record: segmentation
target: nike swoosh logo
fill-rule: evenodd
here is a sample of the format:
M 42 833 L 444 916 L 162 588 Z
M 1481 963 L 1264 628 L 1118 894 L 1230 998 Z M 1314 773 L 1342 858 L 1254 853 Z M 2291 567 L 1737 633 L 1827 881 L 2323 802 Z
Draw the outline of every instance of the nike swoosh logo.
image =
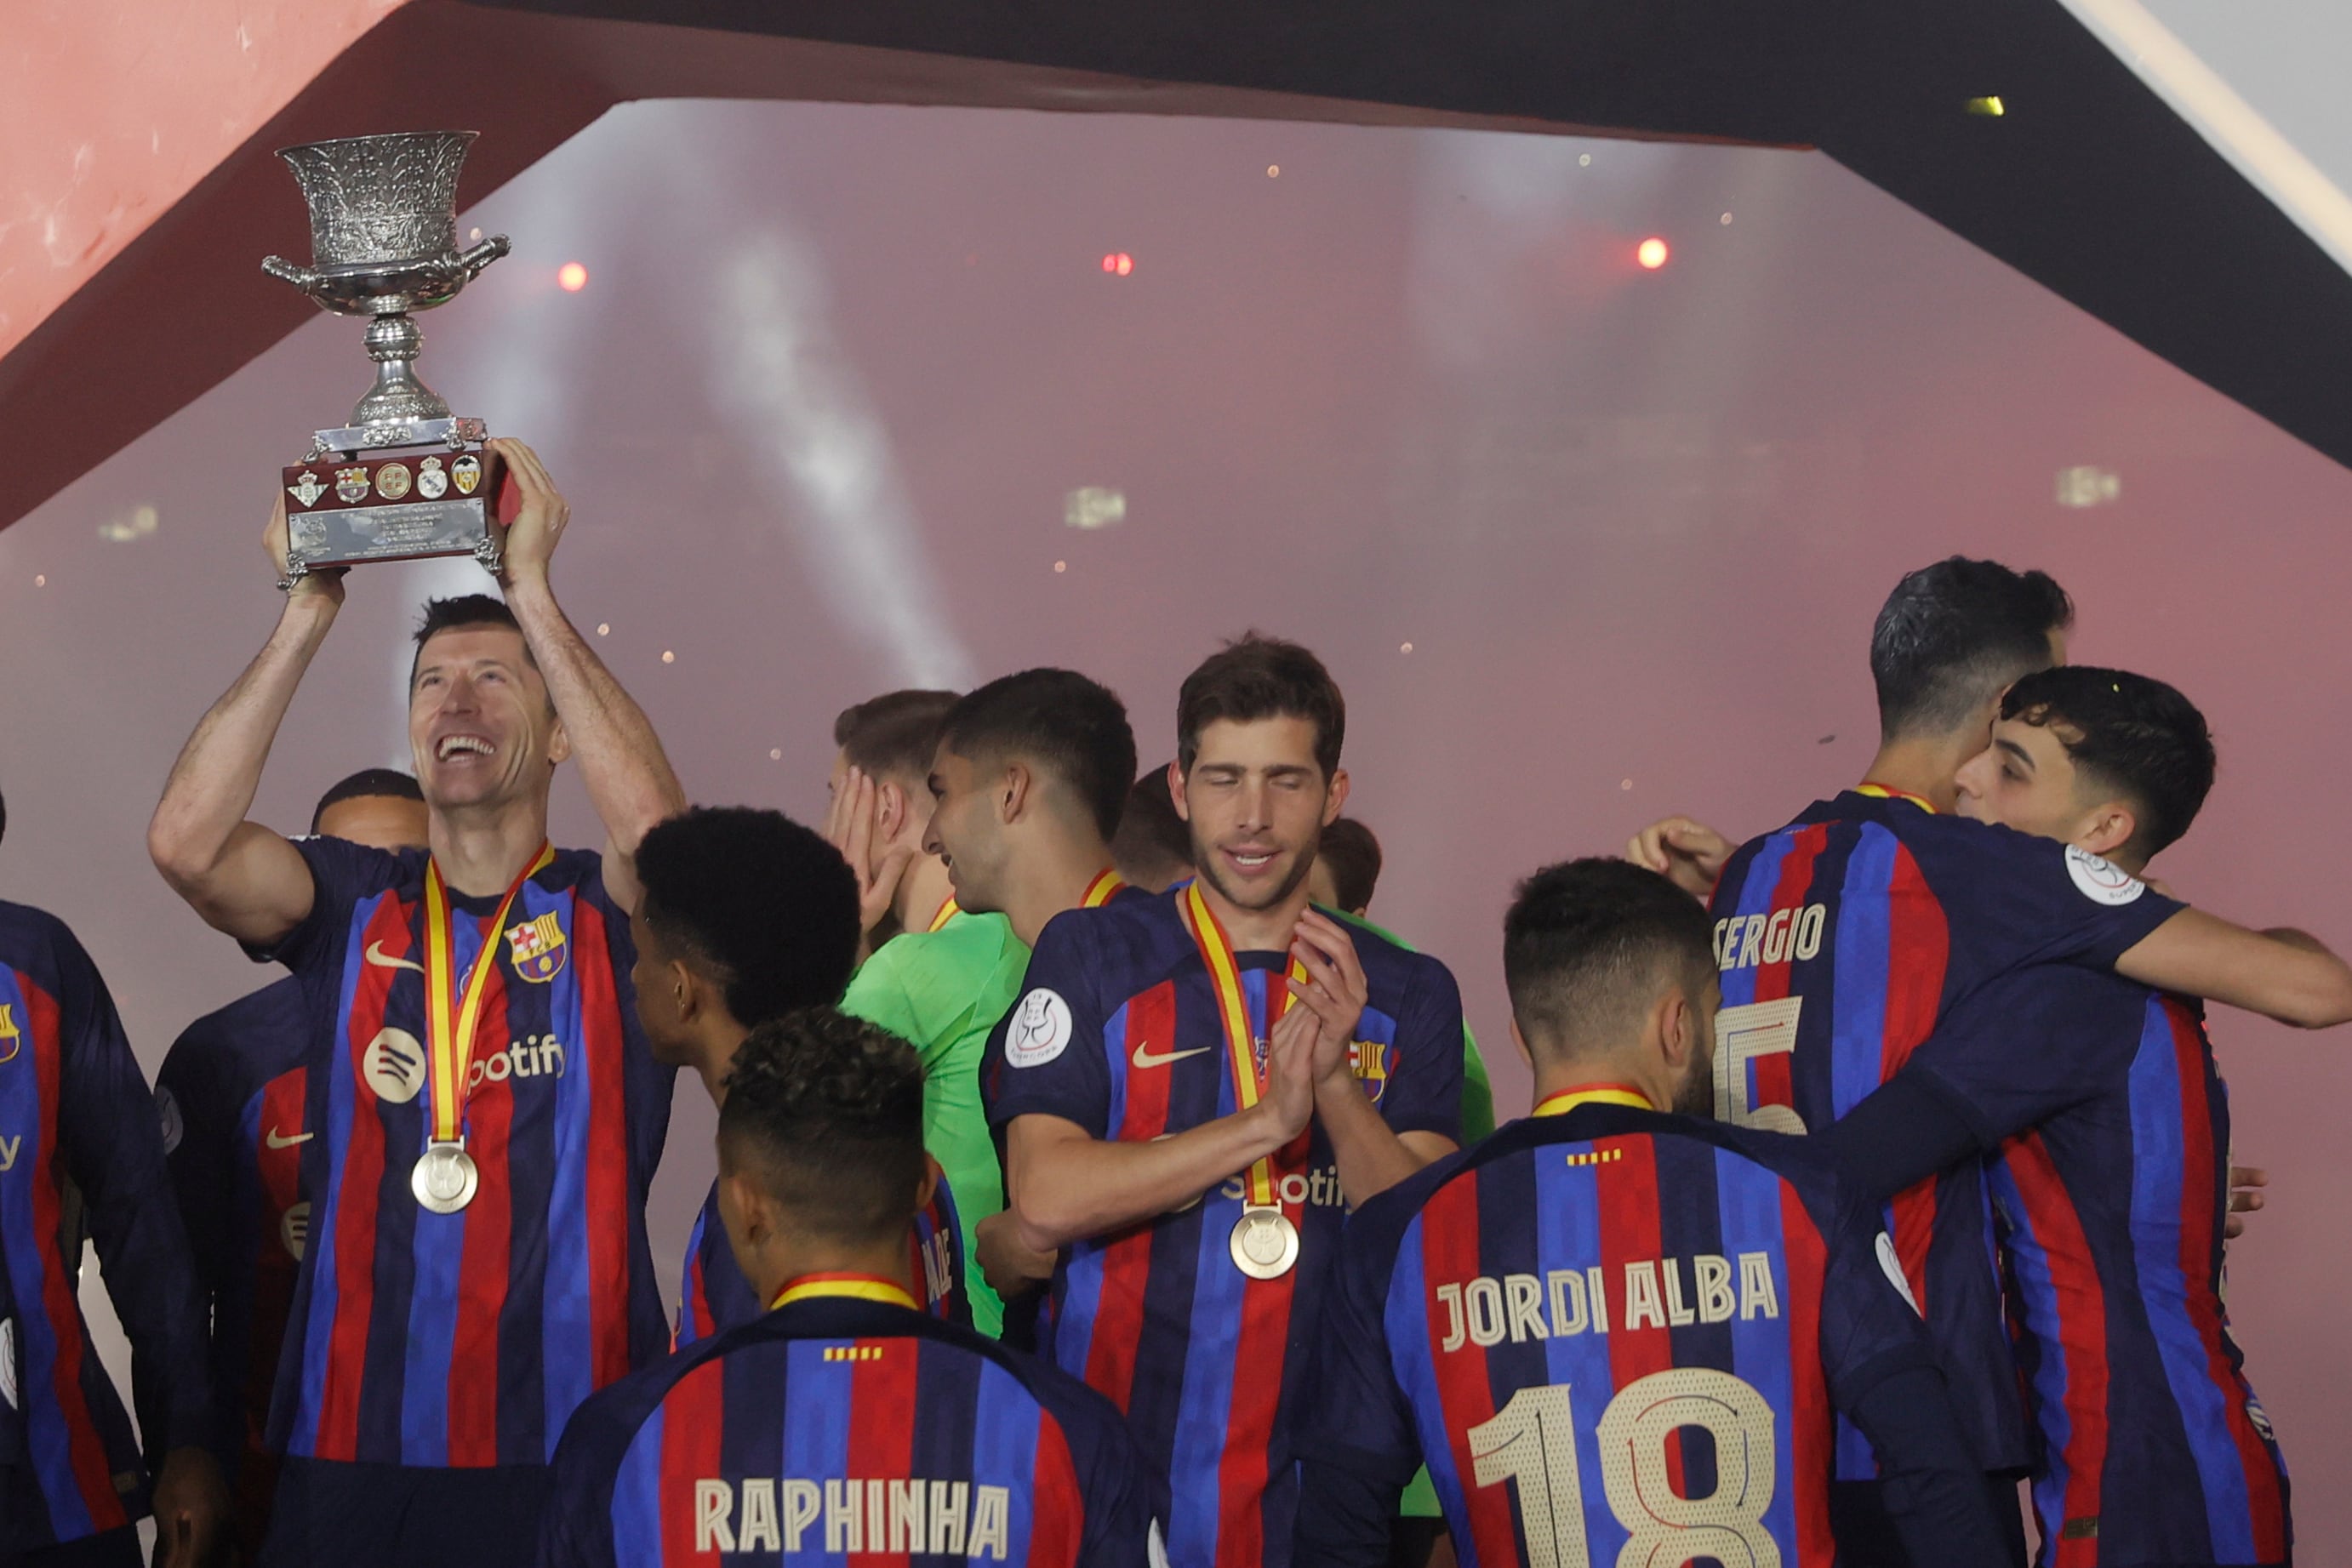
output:
M 316 1134 L 305 1132 L 290 1137 L 281 1136 L 273 1125 L 266 1132 L 265 1142 L 268 1148 L 277 1150 L 291 1147 L 310 1140 Z
M 1156 1054 L 1151 1052 L 1147 1042 L 1138 1044 L 1133 1050 L 1130 1059 L 1134 1067 L 1140 1070 L 1150 1070 L 1167 1066 L 1188 1058 L 1207 1053 L 1212 1048 L 1196 1048 L 1181 1051 Z
M 386 955 L 381 951 L 381 941 L 372 941 L 365 950 L 364 958 L 368 965 L 395 969 L 404 969 L 424 973 L 423 966 L 414 961 Z

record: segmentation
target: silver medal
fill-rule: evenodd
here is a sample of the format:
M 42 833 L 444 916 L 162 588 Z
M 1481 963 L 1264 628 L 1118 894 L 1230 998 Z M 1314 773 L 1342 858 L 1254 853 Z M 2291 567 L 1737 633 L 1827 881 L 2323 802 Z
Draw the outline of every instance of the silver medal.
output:
M 1244 1274 L 1255 1280 L 1272 1280 L 1287 1273 L 1297 1263 L 1301 1241 L 1296 1226 L 1279 1207 L 1247 1206 L 1231 1233 L 1229 1249 L 1234 1264 Z
M 460 1142 L 432 1142 L 413 1168 L 411 1188 L 420 1206 L 437 1214 L 454 1214 L 465 1208 L 476 1196 L 479 1180 L 478 1167 Z

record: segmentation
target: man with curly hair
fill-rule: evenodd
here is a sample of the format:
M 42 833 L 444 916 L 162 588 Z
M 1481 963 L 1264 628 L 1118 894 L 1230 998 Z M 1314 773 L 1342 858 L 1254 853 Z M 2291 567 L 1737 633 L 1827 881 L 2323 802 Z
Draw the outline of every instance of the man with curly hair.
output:
M 922 1143 L 924 1070 L 913 1048 L 882 1030 L 832 1009 L 810 1009 L 758 1026 L 736 1051 L 719 1124 L 719 1210 L 739 1262 L 771 1310 L 612 1386 L 583 1406 L 562 1443 L 540 1551 L 542 1568 L 580 1568 L 723 1552 L 734 1563 L 782 1563 L 789 1554 L 935 1556 L 1020 1565 L 1160 1563 L 1154 1480 L 1113 1406 L 1073 1378 L 919 1308 L 905 1237 L 934 1179 Z

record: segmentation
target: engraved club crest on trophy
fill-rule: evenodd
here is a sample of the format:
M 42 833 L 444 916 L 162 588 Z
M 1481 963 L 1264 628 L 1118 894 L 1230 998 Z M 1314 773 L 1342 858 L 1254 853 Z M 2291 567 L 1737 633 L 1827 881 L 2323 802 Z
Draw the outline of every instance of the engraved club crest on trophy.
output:
M 300 185 L 310 213 L 313 256 L 308 268 L 271 256 L 263 270 L 300 288 L 328 311 L 372 318 L 364 340 L 378 379 L 344 426 L 317 431 L 308 460 L 284 468 L 281 483 L 288 497 L 289 581 L 318 567 L 471 554 L 493 573 L 499 570 L 501 532 L 494 514 L 500 468 L 480 420 L 458 417 L 414 372 L 423 337 L 411 313 L 445 304 L 510 246 L 502 234 L 461 251 L 457 248 L 456 204 L 459 172 L 476 132 L 445 131 L 368 136 L 310 143 L 280 151 Z

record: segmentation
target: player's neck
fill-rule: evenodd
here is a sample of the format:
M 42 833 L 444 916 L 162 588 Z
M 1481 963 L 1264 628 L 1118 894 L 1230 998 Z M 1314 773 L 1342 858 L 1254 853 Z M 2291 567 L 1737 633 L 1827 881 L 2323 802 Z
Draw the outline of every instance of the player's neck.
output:
M 1637 1052 L 1583 1053 L 1572 1058 L 1547 1058 L 1534 1063 L 1533 1104 L 1540 1105 L 1554 1096 L 1579 1090 L 1604 1087 L 1629 1089 L 1644 1095 L 1654 1108 L 1664 1109 L 1671 1106 L 1675 1098 L 1669 1071 L 1654 1050 Z
M 2087 851 L 2098 854 L 2115 867 L 2136 878 L 2146 880 L 2147 858 L 2121 847 L 2102 852 Z
M 1937 737 L 1904 737 L 1882 742 L 1863 780 L 1894 791 L 1923 798 L 1940 812 L 1951 812 L 1957 805 L 1956 778 L 1960 767 L 1983 748 Z
M 724 1105 L 726 1094 L 726 1081 L 736 1055 L 751 1030 L 730 1017 L 721 1023 L 713 1023 L 704 1033 L 696 1049 L 694 1065 L 715 1105 Z
M 936 915 L 953 892 L 946 866 L 935 856 L 917 852 L 900 876 L 893 907 L 902 931 L 919 933 L 928 931 Z
M 1045 924 L 1062 913 L 1081 907 L 1087 891 L 1112 862 L 1110 852 L 1097 833 L 1056 827 L 1017 852 L 1003 911 L 1024 945 L 1034 947 Z
M 1204 901 L 1224 931 L 1235 953 L 1253 951 L 1286 953 L 1292 946 L 1297 923 L 1309 906 L 1311 894 L 1306 879 L 1278 904 L 1260 910 L 1245 910 L 1229 901 L 1206 874 L 1194 878 Z
M 911 1249 L 904 1234 L 862 1246 L 849 1246 L 799 1237 L 775 1236 L 750 1260 L 746 1272 L 763 1301 L 772 1301 L 793 1283 L 816 1275 L 855 1275 L 886 1281 L 920 1299 L 914 1287 Z
M 475 897 L 499 897 L 521 875 L 548 837 L 546 802 L 543 797 L 452 809 L 432 808 L 428 815 L 428 844 L 445 884 L 459 894 Z

